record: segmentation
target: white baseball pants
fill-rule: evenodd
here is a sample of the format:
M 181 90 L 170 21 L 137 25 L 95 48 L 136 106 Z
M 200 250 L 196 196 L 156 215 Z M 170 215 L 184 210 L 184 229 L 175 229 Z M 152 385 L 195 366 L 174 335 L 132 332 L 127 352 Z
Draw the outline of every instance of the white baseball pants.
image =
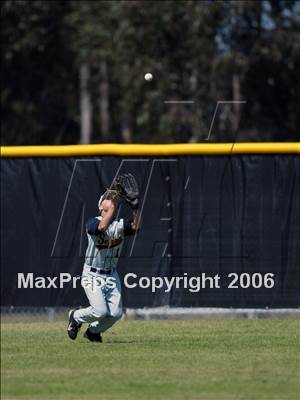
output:
M 75 320 L 80 323 L 90 323 L 89 330 L 93 333 L 101 333 L 105 331 L 121 318 L 122 314 L 121 285 L 118 273 L 115 271 L 111 274 L 99 274 L 89 271 L 89 268 L 84 267 L 81 282 L 89 301 L 90 306 L 86 308 L 76 310 L 74 314 Z

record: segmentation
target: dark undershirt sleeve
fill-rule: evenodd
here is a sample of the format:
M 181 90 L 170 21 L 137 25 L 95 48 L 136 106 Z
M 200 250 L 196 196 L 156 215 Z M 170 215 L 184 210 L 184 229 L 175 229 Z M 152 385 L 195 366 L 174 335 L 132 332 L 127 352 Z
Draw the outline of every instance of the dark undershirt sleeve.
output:
M 132 227 L 131 225 L 133 221 L 131 220 L 124 220 L 124 236 L 127 236 L 134 235 L 136 232 Z
M 96 218 L 90 218 L 87 222 L 86 226 L 87 232 L 88 234 L 95 235 L 99 234 L 98 225 L 99 227 L 99 220 Z

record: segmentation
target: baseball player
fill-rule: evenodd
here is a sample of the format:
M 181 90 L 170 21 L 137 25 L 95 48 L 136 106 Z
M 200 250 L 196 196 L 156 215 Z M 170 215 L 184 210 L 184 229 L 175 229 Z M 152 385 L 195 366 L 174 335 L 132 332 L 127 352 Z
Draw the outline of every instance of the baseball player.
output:
M 67 331 L 70 339 L 75 340 L 79 330 L 84 323 L 90 324 L 83 336 L 93 342 L 102 342 L 101 334 L 111 327 L 114 323 L 120 319 L 122 315 L 122 307 L 120 279 L 116 270 L 118 259 L 120 255 L 123 241 L 126 236 L 135 234 L 139 230 L 140 222 L 140 215 L 138 207 L 138 197 L 139 195 L 138 186 L 134 177 L 130 174 L 126 174 L 117 178 L 110 187 L 100 198 L 98 204 L 99 212 L 99 216 L 89 219 L 86 226 L 88 241 L 88 246 L 86 251 L 85 260 L 81 282 L 89 301 L 90 306 L 86 308 L 82 308 L 69 311 L 69 321 Z M 128 221 L 122 219 L 118 220 L 114 220 L 114 216 L 118 209 L 122 196 L 130 206 L 132 210 L 132 220 Z

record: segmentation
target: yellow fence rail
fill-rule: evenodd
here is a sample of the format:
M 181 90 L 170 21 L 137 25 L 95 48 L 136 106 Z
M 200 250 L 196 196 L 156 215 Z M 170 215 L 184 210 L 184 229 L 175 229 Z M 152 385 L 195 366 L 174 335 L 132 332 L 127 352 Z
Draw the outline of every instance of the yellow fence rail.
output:
M 119 156 L 163 156 L 186 155 L 215 155 L 248 154 L 300 154 L 300 142 L 256 142 L 252 143 L 201 143 L 163 144 L 100 144 L 78 145 L 44 146 L 1 146 L 1 157 L 62 157 L 85 156 L 102 156 L 106 155 Z

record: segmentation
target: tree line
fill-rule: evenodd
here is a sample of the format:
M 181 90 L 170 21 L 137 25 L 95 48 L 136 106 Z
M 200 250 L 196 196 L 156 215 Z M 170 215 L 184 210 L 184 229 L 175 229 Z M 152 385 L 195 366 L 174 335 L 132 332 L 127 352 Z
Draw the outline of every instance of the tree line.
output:
M 28 0 L 20 1 L 6 0 L 1 3 L 2 82 L 1 99 L 2 145 L 125 142 L 164 143 L 214 141 L 279 141 L 298 140 L 300 116 L 300 87 L 299 83 L 300 59 L 300 3 L 295 0 L 231 1 L 67 1 Z M 148 82 L 143 78 L 146 72 L 153 73 L 153 80 Z

